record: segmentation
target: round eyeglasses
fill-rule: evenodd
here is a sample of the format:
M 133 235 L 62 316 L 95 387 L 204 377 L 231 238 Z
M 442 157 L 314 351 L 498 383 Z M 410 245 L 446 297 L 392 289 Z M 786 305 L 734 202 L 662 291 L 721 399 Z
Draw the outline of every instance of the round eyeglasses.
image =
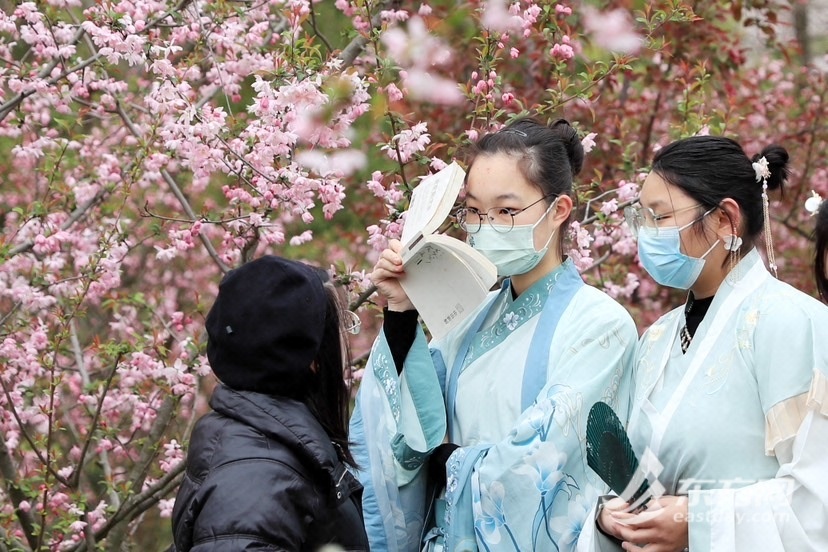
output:
M 343 313 L 344 314 L 343 327 L 344 331 L 351 334 L 359 334 L 361 327 L 361 321 L 359 317 L 355 312 L 348 310 L 344 310 Z
M 659 227 L 658 222 L 676 214 L 689 210 L 701 207 L 701 203 L 677 209 L 667 213 L 661 214 L 656 214 L 651 208 L 642 206 L 640 203 L 635 203 L 625 207 L 624 212 L 625 219 L 632 235 L 637 239 L 641 227 L 645 226 L 653 229 L 657 236 Z M 692 222 L 691 224 L 696 222 L 712 211 L 712 209 Z
M 487 220 L 492 228 L 497 232 L 502 233 L 508 233 L 514 226 L 516 216 L 544 200 L 552 197 L 556 197 L 559 194 L 550 194 L 542 197 L 524 208 L 518 208 L 494 207 L 489 209 L 484 212 L 472 207 L 464 207 L 456 211 L 455 216 L 457 223 L 461 229 L 470 234 L 477 233 L 481 229 L 483 220 Z

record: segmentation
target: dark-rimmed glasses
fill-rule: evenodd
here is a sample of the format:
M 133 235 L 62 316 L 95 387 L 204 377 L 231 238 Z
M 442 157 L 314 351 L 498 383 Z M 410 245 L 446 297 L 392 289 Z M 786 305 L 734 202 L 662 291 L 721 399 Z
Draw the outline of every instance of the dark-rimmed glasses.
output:
M 559 194 L 550 194 L 542 197 L 524 208 L 519 208 L 493 207 L 484 212 L 472 207 L 464 207 L 457 210 L 455 216 L 457 222 L 461 229 L 470 234 L 477 233 L 481 228 L 484 216 L 494 230 L 500 233 L 508 233 L 514 226 L 514 220 L 516 216 L 544 200 L 551 197 L 555 197 Z

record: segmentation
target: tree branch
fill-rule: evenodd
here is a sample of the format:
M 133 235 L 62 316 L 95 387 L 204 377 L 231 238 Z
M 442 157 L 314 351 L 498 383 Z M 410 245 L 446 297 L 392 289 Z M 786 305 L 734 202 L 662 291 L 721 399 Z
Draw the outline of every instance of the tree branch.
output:
M 25 537 L 31 549 L 35 551 L 37 544 L 37 538 L 35 532 L 35 522 L 30 512 L 20 509 L 20 503 L 28 498 L 21 491 L 17 478 L 17 471 L 10 453 L 5 443 L 5 436 L 0 432 L 0 474 L 6 481 L 6 485 L 8 496 L 10 497 Z
M 163 178 L 168 185 L 189 218 L 195 220 L 197 217 L 187 199 L 174 179 L 166 169 L 161 169 L 160 171 Z M 206 249 L 209 255 L 223 273 L 227 273 L 230 269 L 220 258 L 217 252 L 207 237 L 199 232 L 199 238 Z M 131 120 L 121 105 L 120 101 L 116 101 L 116 111 L 132 135 L 139 140 L 144 138 L 141 133 Z
M 70 488 L 77 488 L 85 461 L 86 455 L 93 439 L 95 431 L 103 409 L 103 405 L 107 392 L 111 385 L 114 377 L 117 371 L 118 365 L 122 357 L 120 352 L 115 360 L 111 369 L 103 386 L 93 418 L 90 424 L 89 430 L 78 461 L 77 466 L 70 479 Z
M 94 197 L 85 204 L 76 208 L 61 226 L 61 230 L 68 230 L 73 224 L 77 222 L 110 191 L 108 188 L 103 188 L 96 193 Z M 34 242 L 30 240 L 19 245 L 9 251 L 7 259 L 29 250 L 33 247 Z
M 142 492 L 130 498 L 94 535 L 98 541 L 103 540 L 117 525 L 130 521 L 157 503 L 160 498 L 171 492 L 180 484 L 186 466 L 185 462 L 181 462 L 153 485 Z M 66 552 L 84 552 L 88 550 L 86 542 L 80 542 Z
M 356 37 L 340 52 L 339 57 L 341 64 L 341 68 L 344 69 L 352 66 L 359 55 L 364 49 L 370 40 L 368 36 L 360 34 Z M 380 28 L 382 23 L 381 12 L 386 9 L 400 5 L 400 0 L 385 0 L 378 3 L 376 13 L 371 19 L 371 24 L 372 30 Z

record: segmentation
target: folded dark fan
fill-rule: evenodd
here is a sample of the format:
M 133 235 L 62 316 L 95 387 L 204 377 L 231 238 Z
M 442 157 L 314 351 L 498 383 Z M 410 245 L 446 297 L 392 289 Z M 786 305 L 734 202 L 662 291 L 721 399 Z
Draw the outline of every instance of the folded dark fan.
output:
M 588 414 L 586 434 L 587 440 L 587 463 L 615 493 L 623 497 L 631 504 L 635 503 L 645 492 L 649 486 L 646 479 L 630 497 L 628 487 L 640 463 L 633 450 L 626 432 L 622 424 L 610 406 L 602 402 L 598 402 L 593 405 Z

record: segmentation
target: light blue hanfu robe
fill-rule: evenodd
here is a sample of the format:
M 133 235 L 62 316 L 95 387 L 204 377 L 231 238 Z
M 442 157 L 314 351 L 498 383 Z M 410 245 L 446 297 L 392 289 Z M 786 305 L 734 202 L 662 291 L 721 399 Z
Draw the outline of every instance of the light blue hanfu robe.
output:
M 663 316 L 642 336 L 637 357 L 633 409 L 629 430 L 631 443 L 639 456 L 651 458 L 647 469 L 668 495 L 688 495 L 689 548 L 691 552 L 803 552 L 828 550 L 828 340 L 828 307 L 769 275 L 755 249 L 748 254 L 720 286 L 685 355 L 681 353 L 679 333 L 684 323 L 683 306 Z M 599 550 L 621 550 L 596 533 Z
M 586 516 L 604 486 L 586 464 L 585 427 L 588 410 L 595 401 L 606 401 L 626 418 L 630 396 L 629 377 L 638 335 L 628 312 L 603 293 L 584 284 L 572 262 L 568 261 L 513 300 L 508 279 L 460 326 L 438 342 L 428 345 L 420 329 L 398 377 L 387 342 L 382 332 L 375 343 L 364 374 L 351 427 L 352 450 L 361 469 L 358 474 L 364 486 L 363 509 L 372 550 L 413 552 L 421 549 L 425 503 L 425 463 L 429 453 L 445 439 L 461 446 L 448 460 L 445 511 L 438 509 L 440 529 L 432 530 L 433 550 L 544 551 L 573 550 Z

